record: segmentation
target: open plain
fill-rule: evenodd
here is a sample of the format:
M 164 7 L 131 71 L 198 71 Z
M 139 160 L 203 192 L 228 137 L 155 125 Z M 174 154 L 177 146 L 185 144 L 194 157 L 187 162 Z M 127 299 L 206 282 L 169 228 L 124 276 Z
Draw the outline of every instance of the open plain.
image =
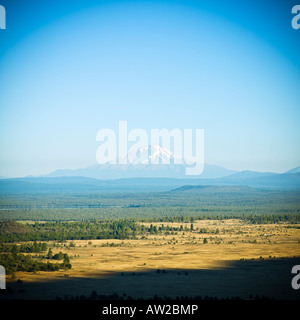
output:
M 7 274 L 7 284 L 10 294 L 1 295 L 1 299 L 100 299 L 112 298 L 117 299 L 185 298 L 206 299 L 210 298 L 227 299 L 237 298 L 244 299 L 269 298 L 280 299 L 300 299 L 300 292 L 292 288 L 291 283 L 293 276 L 290 271 L 294 265 L 300 264 L 300 225 L 287 223 L 251 224 L 239 219 L 229 219 L 227 220 L 196 220 L 192 223 L 167 222 L 139 223 L 148 228 L 164 229 L 154 234 L 139 236 L 135 239 L 109 239 L 53 241 L 47 242 L 54 254 L 60 252 L 67 253 L 73 267 L 69 270 L 28 272 L 16 272 L 14 278 Z

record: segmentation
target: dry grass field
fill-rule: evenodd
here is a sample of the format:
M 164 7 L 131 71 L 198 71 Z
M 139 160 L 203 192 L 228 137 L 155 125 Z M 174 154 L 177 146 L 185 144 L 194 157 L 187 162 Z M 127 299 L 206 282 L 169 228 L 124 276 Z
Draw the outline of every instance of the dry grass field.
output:
M 7 299 L 45 299 L 89 297 L 93 290 L 99 295 L 108 295 L 117 294 L 119 298 L 151 298 L 155 296 L 172 298 L 181 297 L 208 297 L 227 298 L 238 297 L 251 300 L 257 296 L 281 299 L 300 299 L 300 293 L 292 289 L 291 284 L 292 277 L 291 270 L 293 265 L 300 264 L 300 225 L 266 224 L 261 225 L 247 224 L 241 220 L 233 219 L 231 220 L 202 220 L 193 222 L 193 231 L 190 230 L 191 224 L 173 223 L 164 222 L 164 226 L 183 226 L 183 230 L 176 232 L 169 231 L 168 234 L 153 235 L 135 240 L 72 240 L 76 247 L 69 247 L 70 240 L 64 243 L 48 242 L 59 246 L 51 248 L 54 254 L 60 251 L 69 255 L 71 259 L 72 269 L 67 271 L 41 272 L 34 273 L 24 272 L 16 272 L 16 279 L 7 278 L 7 284 L 14 292 L 1 297 Z M 163 223 L 152 223 L 158 228 Z

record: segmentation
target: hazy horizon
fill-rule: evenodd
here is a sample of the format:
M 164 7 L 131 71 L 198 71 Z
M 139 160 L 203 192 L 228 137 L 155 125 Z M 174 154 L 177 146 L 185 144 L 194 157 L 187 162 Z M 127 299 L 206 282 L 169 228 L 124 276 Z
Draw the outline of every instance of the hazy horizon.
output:
M 88 166 L 83 167 L 71 168 L 59 168 L 55 169 L 52 171 L 34 175 L 34 174 L 25 175 L 21 176 L 0 176 L 0 178 L 8 178 L 8 179 L 12 178 L 16 178 L 37 177 L 45 177 L 54 173 L 58 171 L 73 170 L 75 171 L 78 170 L 84 169 L 95 166 L 102 166 L 95 161 L 96 162 L 92 164 Z M 235 171 L 235 173 L 244 172 L 250 171 L 251 172 L 270 173 L 283 174 L 287 172 L 296 168 L 300 167 L 300 166 L 297 166 L 284 171 L 272 171 L 268 170 L 266 171 L 252 170 L 244 169 L 246 170 L 241 170 L 229 169 L 225 167 L 209 163 L 204 163 L 204 169 L 206 165 L 207 166 L 217 167 L 230 171 Z M 186 179 L 191 179 L 194 177 L 192 176 L 188 176 L 187 174 Z M 158 178 L 160 177 L 153 176 L 153 178 Z M 196 176 L 201 178 L 201 174 L 200 176 Z M 140 177 L 143 178 L 143 176 Z M 102 178 L 105 179 L 107 178 Z

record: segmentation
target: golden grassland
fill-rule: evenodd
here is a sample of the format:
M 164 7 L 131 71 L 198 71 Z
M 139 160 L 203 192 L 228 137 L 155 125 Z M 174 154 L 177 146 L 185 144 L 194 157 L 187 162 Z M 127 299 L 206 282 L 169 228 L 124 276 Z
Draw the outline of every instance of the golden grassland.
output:
M 277 298 L 298 298 L 300 294 L 290 289 L 290 265 L 295 263 L 300 256 L 300 225 L 278 224 L 266 224 L 260 225 L 248 224 L 241 220 L 234 219 L 230 220 L 202 220 L 193 222 L 193 230 L 190 230 L 191 224 L 177 223 L 152 223 L 153 226 L 183 227 L 182 231 L 170 231 L 166 233 L 141 237 L 136 240 L 75 240 L 59 243 L 57 247 L 52 247 L 53 254 L 61 251 L 68 254 L 71 259 L 72 269 L 67 271 L 43 272 L 32 273 L 26 272 L 15 272 L 16 280 L 7 275 L 7 285 L 13 287 L 14 293 L 11 298 L 32 299 L 55 299 L 55 297 L 74 296 L 82 294 L 88 295 L 94 290 L 104 295 L 116 292 L 124 297 L 150 297 L 156 294 L 174 298 L 178 296 L 207 296 L 228 297 L 237 296 L 248 299 L 250 295 L 265 295 Z M 286 258 L 296 258 L 291 260 L 287 266 Z M 263 273 L 268 274 L 269 279 L 265 280 Z M 76 247 L 68 246 L 72 241 Z M 52 245 L 57 242 L 47 242 Z M 274 281 L 277 286 L 274 291 Z

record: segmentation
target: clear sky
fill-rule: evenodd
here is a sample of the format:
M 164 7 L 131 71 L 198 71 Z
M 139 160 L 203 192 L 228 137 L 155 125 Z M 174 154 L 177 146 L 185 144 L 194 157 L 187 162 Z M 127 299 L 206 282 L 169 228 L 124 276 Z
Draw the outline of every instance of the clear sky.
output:
M 294 30 L 291 26 L 291 9 L 298 1 L 273 1 L 269 0 L 251 1 L 156 1 L 36 0 L 0 0 L 0 4 L 6 8 L 7 30 L 0 30 L 0 176 L 12 177 L 45 174 L 58 169 L 68 168 L 72 169 L 84 167 L 96 163 L 96 150 L 100 143 L 96 141 L 96 132 L 104 127 L 117 130 L 118 120 L 128 120 L 128 129 L 141 128 L 148 130 L 154 128 L 205 129 L 205 163 L 223 166 L 229 169 L 283 172 L 300 165 L 300 29 Z

